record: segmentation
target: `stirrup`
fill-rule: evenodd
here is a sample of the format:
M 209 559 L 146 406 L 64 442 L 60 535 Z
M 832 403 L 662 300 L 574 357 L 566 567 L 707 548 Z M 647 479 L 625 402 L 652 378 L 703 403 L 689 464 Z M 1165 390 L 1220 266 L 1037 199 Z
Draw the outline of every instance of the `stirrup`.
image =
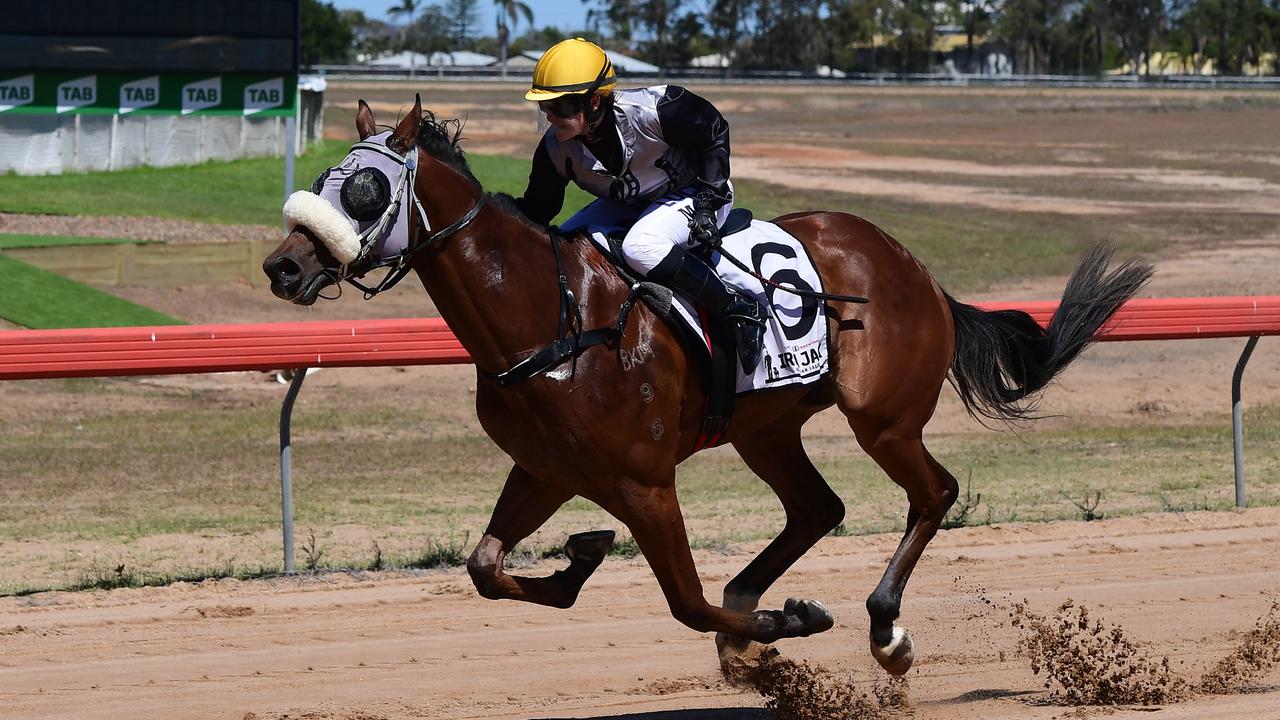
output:
M 763 340 L 764 326 L 752 322 L 736 323 L 735 332 L 738 356 L 744 372 L 750 376 L 760 364 L 762 358 L 764 346 Z
M 763 354 L 766 324 L 764 307 L 754 297 L 734 292 L 735 298 L 725 310 L 725 317 L 732 323 L 739 360 L 745 373 L 752 374 L 760 362 Z

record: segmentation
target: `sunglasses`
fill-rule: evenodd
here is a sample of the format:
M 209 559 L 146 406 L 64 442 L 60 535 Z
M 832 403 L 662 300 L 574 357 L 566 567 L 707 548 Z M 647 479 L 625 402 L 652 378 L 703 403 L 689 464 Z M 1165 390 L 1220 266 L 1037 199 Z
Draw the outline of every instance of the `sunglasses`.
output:
M 562 118 L 567 118 L 572 117 L 582 111 L 584 106 L 583 97 L 571 95 L 566 95 L 550 100 L 540 101 L 538 105 L 541 111 Z

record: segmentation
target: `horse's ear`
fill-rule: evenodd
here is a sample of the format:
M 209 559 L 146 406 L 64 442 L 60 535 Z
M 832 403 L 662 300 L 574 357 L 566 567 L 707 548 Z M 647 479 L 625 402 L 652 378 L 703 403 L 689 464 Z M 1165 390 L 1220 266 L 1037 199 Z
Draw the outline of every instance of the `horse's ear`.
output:
M 423 114 L 420 94 L 415 94 L 415 104 L 411 112 L 401 120 L 394 133 L 402 142 L 405 150 L 414 147 L 421 123 Z
M 375 134 L 376 131 L 373 112 L 364 100 L 360 99 L 358 102 L 358 108 L 356 116 L 356 127 L 360 140 L 362 141 Z

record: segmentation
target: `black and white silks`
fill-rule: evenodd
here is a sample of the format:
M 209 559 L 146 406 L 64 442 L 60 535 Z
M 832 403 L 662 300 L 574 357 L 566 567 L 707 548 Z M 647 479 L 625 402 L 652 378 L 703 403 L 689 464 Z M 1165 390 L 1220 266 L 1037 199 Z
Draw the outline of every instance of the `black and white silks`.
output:
M 563 208 L 565 186 L 571 181 L 596 197 L 639 208 L 647 207 L 670 193 L 698 184 L 727 200 L 731 195 L 729 181 L 729 124 L 709 101 L 675 84 L 615 91 L 611 107 L 602 126 L 595 130 L 593 139 L 558 142 L 552 129 L 545 134 L 534 155 L 528 188 L 517 204 L 529 219 L 547 225 Z

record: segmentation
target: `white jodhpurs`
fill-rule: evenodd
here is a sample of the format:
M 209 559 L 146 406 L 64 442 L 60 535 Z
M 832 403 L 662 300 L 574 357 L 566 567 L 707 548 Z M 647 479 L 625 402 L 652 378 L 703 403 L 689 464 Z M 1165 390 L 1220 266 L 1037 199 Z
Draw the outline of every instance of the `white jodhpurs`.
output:
M 667 257 L 674 246 L 687 247 L 689 243 L 689 220 L 693 211 L 693 198 L 700 189 L 696 186 L 690 186 L 664 196 L 650 205 L 637 207 L 602 198 L 591 203 L 561 225 L 561 229 L 568 232 L 584 229 L 597 232 L 608 233 L 627 230 L 621 246 L 624 258 L 632 269 L 644 276 Z M 732 207 L 732 201 L 717 210 L 717 224 L 722 227 Z

